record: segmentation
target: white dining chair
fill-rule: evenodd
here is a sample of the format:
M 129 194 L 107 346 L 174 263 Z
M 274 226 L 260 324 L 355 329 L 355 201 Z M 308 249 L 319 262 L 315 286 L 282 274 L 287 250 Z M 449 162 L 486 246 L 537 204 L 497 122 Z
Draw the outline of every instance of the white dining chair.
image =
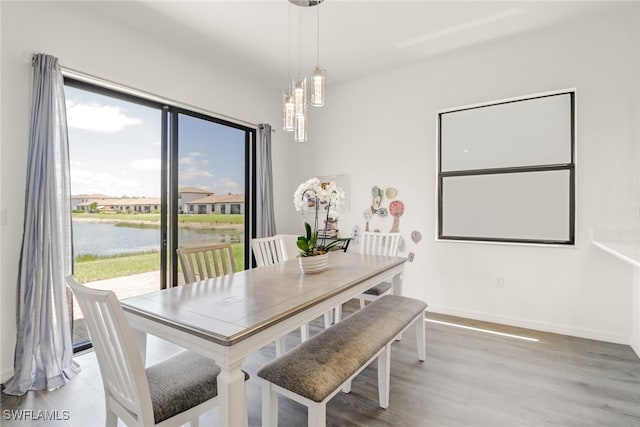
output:
M 257 266 L 263 266 L 275 264 L 283 262 L 288 259 L 287 253 L 285 246 L 284 240 L 282 236 L 277 235 L 272 237 L 260 238 L 256 238 L 252 239 L 251 244 Z
M 363 232 L 361 242 L 361 253 L 368 255 L 397 256 L 402 240 L 400 233 Z M 393 294 L 393 285 L 389 282 L 382 282 L 360 294 L 359 299 L 361 308 L 365 307 L 366 301 L 372 301 L 384 295 L 389 295 Z
M 234 273 L 236 269 L 232 246 L 231 243 L 218 243 L 220 244 L 192 247 L 184 247 L 178 248 L 176 252 L 179 257 L 182 271 L 185 283 L 192 283 L 196 281 Z
M 106 427 L 116 427 L 119 419 L 129 426 L 179 426 L 191 421 L 191 426 L 198 426 L 198 417 L 217 406 L 217 380 L 220 370 L 213 360 L 192 352 L 184 350 L 164 361 L 146 368 L 131 328 L 116 296 L 112 291 L 89 288 L 79 284 L 73 276 L 67 276 L 66 281 L 71 289 L 84 316 L 97 358 L 103 382 L 106 408 Z
M 280 263 L 288 260 L 287 252 L 284 245 L 284 239 L 278 235 L 262 238 L 252 238 L 251 245 L 253 251 L 255 260 L 258 267 L 266 266 Z M 276 340 L 276 356 L 279 357 L 286 351 L 285 340 L 283 337 Z M 300 327 L 301 331 L 301 337 L 302 341 L 307 340 L 309 333 L 308 323 Z

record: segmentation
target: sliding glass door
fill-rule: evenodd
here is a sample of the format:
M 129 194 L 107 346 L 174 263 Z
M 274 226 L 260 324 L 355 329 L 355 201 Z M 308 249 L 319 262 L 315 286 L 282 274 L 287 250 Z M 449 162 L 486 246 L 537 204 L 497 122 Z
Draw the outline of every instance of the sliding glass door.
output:
M 73 218 L 74 276 L 87 286 L 113 290 L 120 299 L 183 283 L 175 251 L 177 247 L 229 242 L 233 245 L 237 270 L 243 269 L 248 258 L 246 229 L 252 206 L 246 194 L 251 194 L 250 166 L 252 162 L 252 142 L 255 138 L 255 130 L 201 114 L 81 82 L 67 79 L 65 85 L 69 134 Z M 90 345 L 81 312 L 74 306 L 74 344 L 79 347 Z
M 66 84 L 65 89 L 69 141 L 72 205 L 74 275 L 79 282 L 89 286 L 113 290 L 120 299 L 158 289 L 162 277 L 160 273 L 161 235 L 159 220 L 162 172 L 161 161 L 161 109 L 156 105 L 138 102 L 106 93 L 93 91 L 86 87 Z M 90 343 L 80 308 L 74 304 L 73 340 L 76 347 L 85 347 Z
M 248 169 L 247 155 L 250 150 L 250 134 L 247 130 L 213 118 L 181 110 L 177 112 L 174 121 L 175 129 L 172 134 L 177 140 L 177 212 L 176 240 L 178 247 L 188 247 L 208 245 L 219 243 L 232 243 L 236 269 L 244 270 L 246 254 L 245 235 L 246 226 Z M 174 282 L 183 283 L 183 276 L 179 273 Z

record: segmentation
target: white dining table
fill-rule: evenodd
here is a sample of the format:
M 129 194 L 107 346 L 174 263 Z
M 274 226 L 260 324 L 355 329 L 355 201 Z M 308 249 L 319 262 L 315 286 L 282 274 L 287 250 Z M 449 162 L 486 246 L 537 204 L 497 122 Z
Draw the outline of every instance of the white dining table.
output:
M 406 258 L 344 253 L 340 251 L 330 253 L 328 269 L 314 274 L 301 274 L 297 258 L 275 265 L 249 269 L 232 274 L 157 291 L 122 300 L 121 304 L 134 331 L 143 356 L 146 348 L 146 334 L 151 334 L 213 359 L 221 369 L 218 380 L 219 420 L 221 426 L 246 426 L 248 422 L 245 381 L 242 365 L 248 355 L 327 312 L 336 306 L 356 297 L 365 290 L 383 281 L 392 281 L 395 294 L 402 294 L 402 279 Z

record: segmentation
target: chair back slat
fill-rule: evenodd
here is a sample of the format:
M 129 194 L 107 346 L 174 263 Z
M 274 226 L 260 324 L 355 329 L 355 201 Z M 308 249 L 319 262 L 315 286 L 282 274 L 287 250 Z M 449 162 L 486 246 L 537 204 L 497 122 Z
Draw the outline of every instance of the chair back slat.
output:
M 191 283 L 197 281 L 233 273 L 236 271 L 235 261 L 233 255 L 233 250 L 230 243 L 222 243 L 220 244 L 196 247 L 186 247 L 177 249 L 177 253 L 179 257 L 185 283 Z
M 96 355 L 102 376 L 106 400 L 112 399 L 128 411 L 140 422 L 146 419 L 154 420 L 148 382 L 146 376 L 144 365 L 131 329 L 115 294 L 111 291 L 99 290 L 82 286 L 71 276 L 67 276 L 66 281 L 71 289 L 84 317 Z
M 362 235 L 362 244 L 361 253 L 369 255 L 397 256 L 402 240 L 400 233 L 388 233 L 364 232 Z
M 283 262 L 288 259 L 287 254 L 282 236 L 277 235 L 272 237 L 260 238 L 254 238 L 251 243 L 257 266 L 262 266 L 271 265 Z

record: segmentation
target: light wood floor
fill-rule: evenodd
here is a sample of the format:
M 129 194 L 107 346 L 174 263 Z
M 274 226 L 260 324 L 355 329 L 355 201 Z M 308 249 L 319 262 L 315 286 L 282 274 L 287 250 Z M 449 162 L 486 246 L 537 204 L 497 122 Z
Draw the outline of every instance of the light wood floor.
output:
M 385 411 L 377 406 L 377 383 L 375 366 L 370 366 L 354 381 L 351 394 L 338 394 L 327 406 L 327 424 L 334 426 L 483 426 L 491 427 L 542 426 L 640 426 L 640 361 L 630 347 L 443 316 L 430 314 L 427 326 L 427 362 L 418 363 L 413 330 L 409 330 L 401 341 L 394 344 L 392 348 L 390 406 Z M 66 386 L 54 392 L 31 392 L 20 398 L 2 395 L 2 426 L 66 426 L 90 427 L 104 425 L 104 405 L 101 379 L 94 352 L 75 357 L 83 371 Z M 250 356 L 244 367 L 252 375 L 247 384 L 250 426 L 259 426 L 261 422 L 260 383 L 255 373 L 260 366 L 273 358 L 275 351 L 273 344 Z M 47 410 L 68 411 L 68 420 L 41 422 L 8 420 L 9 410 Z M 306 408 L 293 402 L 280 398 L 279 426 L 306 426 Z M 170 355 L 176 349 L 171 345 L 150 338 L 148 363 L 153 363 Z M 529 341 L 436 323 L 432 320 L 449 322 L 532 338 L 538 341 Z M 200 426 L 217 425 L 217 409 L 200 419 Z M 286 337 L 290 347 L 300 340 L 296 332 Z M 323 324 L 319 320 L 312 325 L 312 331 L 318 332 Z

